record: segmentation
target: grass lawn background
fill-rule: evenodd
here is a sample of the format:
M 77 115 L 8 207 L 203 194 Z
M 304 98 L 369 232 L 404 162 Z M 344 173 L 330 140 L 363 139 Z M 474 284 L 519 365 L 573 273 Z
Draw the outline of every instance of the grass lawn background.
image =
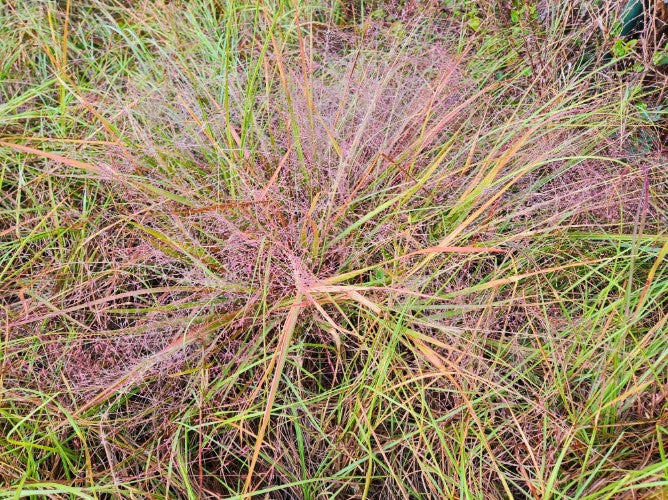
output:
M 83 2 L 10 0 L 0 7 L 0 498 L 662 498 L 668 484 L 668 347 L 668 164 L 665 153 L 666 80 L 659 65 L 666 52 L 651 24 L 634 40 L 619 38 L 620 2 L 379 2 L 198 0 L 189 2 L 92 0 Z

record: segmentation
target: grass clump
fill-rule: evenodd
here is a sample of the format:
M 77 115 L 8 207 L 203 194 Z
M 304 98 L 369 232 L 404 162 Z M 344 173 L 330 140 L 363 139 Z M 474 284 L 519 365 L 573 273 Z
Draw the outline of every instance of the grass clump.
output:
M 632 50 L 616 55 L 613 25 L 620 12 L 609 2 L 558 7 L 550 4 L 472 7 L 468 2 L 373 4 L 310 2 L 96 2 L 10 2 L 0 10 L 0 319 L 0 493 L 2 497 L 309 498 L 601 498 L 661 496 L 668 483 L 666 451 L 666 356 L 668 219 L 663 80 L 647 54 Z

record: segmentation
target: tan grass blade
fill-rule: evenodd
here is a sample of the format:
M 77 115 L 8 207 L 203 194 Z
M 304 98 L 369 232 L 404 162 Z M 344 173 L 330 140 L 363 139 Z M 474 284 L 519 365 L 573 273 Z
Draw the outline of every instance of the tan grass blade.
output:
M 99 174 L 103 173 L 102 169 L 89 163 L 87 163 L 72 159 L 59 155 L 34 148 L 0 140 L 0 146 L 35 155 L 52 160 L 65 165 L 81 169 L 92 173 Z
M 253 495 L 248 493 L 252 486 L 254 470 L 257 462 L 271 416 L 271 411 L 275 400 L 290 344 L 297 320 L 302 308 L 302 298 L 301 293 L 297 293 L 283 326 L 274 358 L 267 371 L 271 371 L 273 367 L 273 377 L 271 383 L 263 417 L 258 431 L 256 444 L 254 448 L 243 489 L 243 498 L 249 498 Z

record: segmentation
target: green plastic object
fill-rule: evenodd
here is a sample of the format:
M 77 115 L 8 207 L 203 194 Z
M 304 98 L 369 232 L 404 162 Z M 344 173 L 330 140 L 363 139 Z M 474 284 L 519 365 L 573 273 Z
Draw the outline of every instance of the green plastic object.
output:
M 644 27 L 645 10 L 646 6 L 644 0 L 629 0 L 623 11 L 622 18 L 622 22 L 623 24 L 621 34 L 622 37 L 627 37 L 642 31 Z

